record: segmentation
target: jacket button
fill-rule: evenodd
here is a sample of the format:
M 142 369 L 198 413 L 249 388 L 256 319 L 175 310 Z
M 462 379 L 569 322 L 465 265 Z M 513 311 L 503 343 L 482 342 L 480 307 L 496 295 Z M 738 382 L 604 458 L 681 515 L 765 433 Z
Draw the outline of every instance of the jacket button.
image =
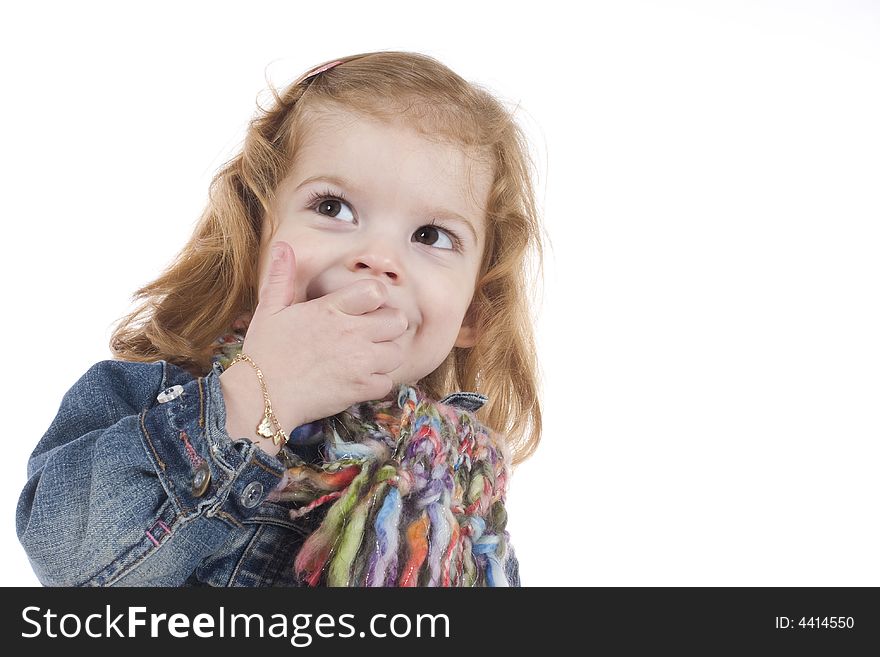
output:
M 240 498 L 242 504 L 245 508 L 250 509 L 259 505 L 262 500 L 264 489 L 262 483 L 255 481 L 246 486 Z
M 203 461 L 196 470 L 191 481 L 191 491 L 194 497 L 200 497 L 204 495 L 209 485 L 211 478 L 210 469 L 207 462 Z
M 157 401 L 160 403 L 165 403 L 170 401 L 180 396 L 183 392 L 183 387 L 180 385 L 174 385 L 174 386 L 167 388 L 160 393 L 157 397 Z

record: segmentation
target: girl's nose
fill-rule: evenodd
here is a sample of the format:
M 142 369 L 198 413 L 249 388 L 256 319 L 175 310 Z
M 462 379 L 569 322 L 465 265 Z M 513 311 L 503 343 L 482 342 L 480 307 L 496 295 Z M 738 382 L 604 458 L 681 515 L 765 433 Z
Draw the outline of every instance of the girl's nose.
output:
M 371 249 L 367 251 L 363 251 L 352 259 L 352 270 L 356 273 L 368 271 L 381 277 L 386 277 L 395 283 L 399 282 L 400 273 L 400 269 L 399 265 L 395 259 L 388 254 L 389 249 Z

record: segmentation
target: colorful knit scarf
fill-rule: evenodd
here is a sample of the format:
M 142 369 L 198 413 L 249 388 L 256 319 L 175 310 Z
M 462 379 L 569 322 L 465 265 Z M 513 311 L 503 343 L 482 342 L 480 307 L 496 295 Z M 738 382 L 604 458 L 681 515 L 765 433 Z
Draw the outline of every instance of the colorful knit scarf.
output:
M 385 399 L 356 404 L 339 414 L 295 428 L 278 458 L 289 468 L 268 500 L 290 506 L 290 518 L 305 520 L 325 512 L 296 555 L 293 566 L 299 582 L 313 586 L 509 586 L 504 569 L 509 553 L 505 499 L 510 461 L 506 446 L 465 410 L 429 399 L 416 385 L 398 384 Z M 225 367 L 241 349 L 250 316 L 245 315 L 233 322 L 231 331 L 215 340 L 213 360 Z

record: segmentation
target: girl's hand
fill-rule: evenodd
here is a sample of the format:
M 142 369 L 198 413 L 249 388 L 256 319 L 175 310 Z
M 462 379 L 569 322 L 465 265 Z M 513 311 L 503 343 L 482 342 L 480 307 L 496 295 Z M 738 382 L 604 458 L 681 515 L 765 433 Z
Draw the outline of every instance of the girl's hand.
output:
M 296 260 L 292 247 L 284 241 L 277 241 L 273 246 L 282 248 L 282 257 L 272 259 L 260 289 L 259 302 L 250 321 L 242 349 L 261 368 L 276 417 L 288 434 L 297 426 L 341 412 L 355 403 L 384 398 L 395 385 L 388 373 L 402 365 L 402 349 L 393 341 L 408 329 L 408 321 L 402 309 L 380 308 L 388 300 L 387 289 L 379 280 L 362 279 L 326 295 L 306 302 L 294 303 Z M 255 374 L 248 364 L 244 363 L 254 378 L 253 385 L 260 391 Z

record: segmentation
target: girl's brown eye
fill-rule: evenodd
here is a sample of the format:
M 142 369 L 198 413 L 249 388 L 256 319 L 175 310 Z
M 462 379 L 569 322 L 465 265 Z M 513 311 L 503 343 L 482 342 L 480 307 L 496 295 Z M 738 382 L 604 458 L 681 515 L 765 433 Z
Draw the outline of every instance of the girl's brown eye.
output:
M 351 209 L 347 202 L 334 196 L 322 195 L 313 198 L 311 208 L 323 216 L 328 216 L 332 218 L 340 218 L 338 215 L 343 207 L 348 208 L 352 219 L 341 218 L 344 221 L 349 221 L 354 220 L 353 213 L 350 212 Z
M 335 217 L 338 212 L 338 208 L 334 213 L 333 209 L 337 206 L 341 205 L 339 200 L 330 200 L 322 201 L 320 205 L 322 210 L 327 210 L 330 215 Z
M 452 239 L 447 233 L 447 231 L 440 229 L 433 225 L 425 225 L 418 229 L 414 235 L 414 237 L 420 238 L 424 237 L 428 240 L 426 244 L 430 246 L 436 246 L 443 249 L 452 250 L 456 249 Z M 439 237 L 446 241 L 440 244 L 448 244 L 448 246 L 436 244 Z

